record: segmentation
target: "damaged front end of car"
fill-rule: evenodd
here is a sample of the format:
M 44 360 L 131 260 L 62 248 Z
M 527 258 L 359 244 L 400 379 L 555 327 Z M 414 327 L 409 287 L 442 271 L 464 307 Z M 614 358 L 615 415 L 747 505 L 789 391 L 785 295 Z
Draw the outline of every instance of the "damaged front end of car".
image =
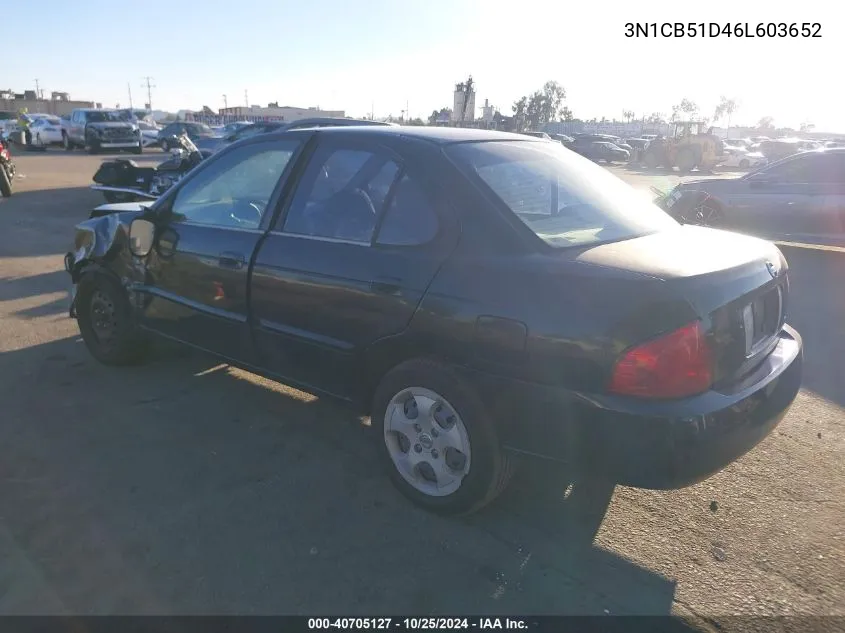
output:
M 76 288 L 81 277 L 90 272 L 100 272 L 114 276 L 126 287 L 139 275 L 143 280 L 143 271 L 138 271 L 129 250 L 129 231 L 132 220 L 144 214 L 148 205 L 133 203 L 124 204 L 104 205 L 93 210 L 89 218 L 75 226 L 73 248 L 64 256 L 64 266 L 72 281 L 69 304 L 69 317 L 76 318 Z

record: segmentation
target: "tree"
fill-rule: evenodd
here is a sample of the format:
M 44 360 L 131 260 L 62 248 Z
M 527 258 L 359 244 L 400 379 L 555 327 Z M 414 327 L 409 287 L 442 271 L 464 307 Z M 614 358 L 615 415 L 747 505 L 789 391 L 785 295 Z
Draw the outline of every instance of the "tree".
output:
M 659 125 L 665 123 L 665 118 L 663 114 L 658 112 L 654 112 L 646 118 L 646 123 L 654 125 Z
M 804 121 L 800 126 L 800 132 L 803 133 L 811 132 L 814 128 L 815 130 L 815 125 L 808 121 Z
M 452 109 L 444 107 L 439 110 L 434 110 L 428 119 L 429 125 L 435 125 L 440 117 L 447 114 L 451 118 Z
M 632 110 L 623 110 L 623 111 L 622 115 L 625 120 L 625 121 L 630 123 L 634 118 L 636 116 L 634 111 Z
M 523 96 L 513 104 L 512 108 L 516 124 L 516 131 L 522 131 L 525 121 L 528 97 Z
M 757 124 L 757 128 L 763 130 L 774 130 L 774 119 L 770 116 L 764 116 L 759 120 Z
M 698 105 L 696 102 L 684 97 L 678 105 L 672 107 L 672 118 L 676 120 L 679 113 L 683 112 L 686 119 L 690 121 L 695 118 L 698 113 Z
M 727 118 L 726 136 L 729 136 L 731 121 L 731 117 L 737 108 L 738 104 L 737 100 L 733 98 L 729 99 L 721 95 L 719 104 L 716 108 L 714 114 L 714 121 L 722 120 L 723 116 Z
M 410 119 L 406 121 L 405 125 L 414 126 L 425 126 L 426 124 L 427 123 L 420 118 L 418 117 L 416 118 Z
M 572 120 L 572 112 L 563 105 L 566 95 L 565 89 L 556 81 L 547 81 L 541 89 L 521 98 L 515 102 L 512 107 L 517 123 L 517 129 L 538 129 L 544 124 L 556 120 Z

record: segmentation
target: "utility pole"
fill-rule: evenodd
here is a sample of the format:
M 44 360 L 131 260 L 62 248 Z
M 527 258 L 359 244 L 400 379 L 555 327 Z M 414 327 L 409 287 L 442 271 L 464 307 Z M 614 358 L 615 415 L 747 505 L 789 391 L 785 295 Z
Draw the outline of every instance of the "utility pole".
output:
M 142 84 L 142 87 L 146 87 L 148 97 L 147 108 L 152 111 L 152 107 L 151 90 L 152 88 L 157 87 L 150 82 L 155 78 L 149 77 L 151 76 L 147 76 L 143 78 L 144 80 L 144 84 Z
M 228 105 L 227 96 L 228 95 L 224 94 L 222 96 L 224 103 L 224 109 L 226 110 L 228 109 Z
M 371 107 L 370 120 L 374 120 L 374 102 L 375 101 L 371 102 Z
M 245 103 L 245 105 L 248 109 L 249 107 L 248 91 L 246 88 L 244 91 Z
M 36 92 L 36 98 L 39 99 L 42 97 L 39 84 L 39 79 L 35 78 Z
M 133 109 L 133 103 L 131 90 L 131 86 L 129 82 L 127 82 L 128 95 L 129 99 L 129 104 L 130 110 Z

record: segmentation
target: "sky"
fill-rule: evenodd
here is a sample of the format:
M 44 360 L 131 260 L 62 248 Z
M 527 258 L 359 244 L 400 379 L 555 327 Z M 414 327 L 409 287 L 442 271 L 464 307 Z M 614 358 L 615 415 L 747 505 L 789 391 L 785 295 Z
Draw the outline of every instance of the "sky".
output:
M 766 115 L 777 125 L 796 128 L 807 121 L 821 131 L 845 133 L 841 61 L 845 56 L 845 5 L 830 0 L 794 2 L 746 0 L 700 2 L 608 0 L 578 1 L 427 0 L 419 3 L 378 0 L 256 0 L 189 2 L 154 0 L 128 4 L 105 0 L 39 0 L 38 28 L 4 28 L 4 50 L 23 52 L 4 65 L 0 89 L 34 89 L 66 91 L 74 98 L 128 107 L 130 90 L 136 108 L 147 101 L 142 78 L 152 76 L 152 108 L 171 111 L 223 106 L 226 93 L 229 106 L 275 102 L 283 105 L 343 110 L 350 116 L 399 116 L 407 106 L 412 117 L 428 117 L 435 108 L 451 107 L 453 86 L 471 74 L 476 85 L 476 106 L 488 101 L 508 115 L 515 100 L 554 79 L 566 89 L 568 106 L 577 118 L 621 118 L 624 109 L 642 116 L 656 111 L 667 115 L 684 97 L 698 103 L 702 115 L 711 117 L 721 94 L 739 102 L 732 124 L 753 124 Z M 624 25 L 629 22 L 750 23 L 820 23 L 822 38 L 626 38 Z

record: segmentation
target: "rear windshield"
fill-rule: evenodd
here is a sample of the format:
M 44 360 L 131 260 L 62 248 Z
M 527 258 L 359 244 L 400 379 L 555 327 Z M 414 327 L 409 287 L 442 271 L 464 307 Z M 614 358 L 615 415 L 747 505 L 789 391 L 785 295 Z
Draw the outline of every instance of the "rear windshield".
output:
M 488 189 L 508 207 L 527 227 L 548 244 L 556 248 L 630 239 L 678 226 L 677 222 L 649 201 L 648 197 L 637 191 L 603 168 L 558 144 L 517 141 L 459 143 L 447 146 L 446 152 L 466 174 Z

